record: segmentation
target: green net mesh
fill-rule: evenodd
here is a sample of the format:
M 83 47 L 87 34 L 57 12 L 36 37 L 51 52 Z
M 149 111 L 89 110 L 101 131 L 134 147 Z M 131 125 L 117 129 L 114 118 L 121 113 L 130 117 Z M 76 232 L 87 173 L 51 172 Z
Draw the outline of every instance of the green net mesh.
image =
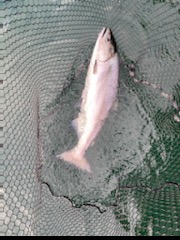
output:
M 3 83 L 5 103 L 4 116 L 4 154 L 4 191 L 4 219 L 1 234 L 8 236 L 34 235 L 111 236 L 179 235 L 180 194 L 179 189 L 180 177 L 179 173 L 180 163 L 180 119 L 178 107 L 180 103 L 179 39 L 180 5 L 179 0 L 83 0 L 0 0 L 0 4 L 3 15 L 3 53 L 4 79 Z M 74 105 L 81 95 L 89 62 L 97 35 L 104 25 L 110 27 L 113 33 L 121 60 L 120 71 L 120 84 L 118 96 L 118 109 L 110 115 L 96 140 L 96 144 L 87 151 L 87 158 L 93 170 L 92 176 L 58 160 L 56 155 L 74 146 L 77 141 L 76 135 L 70 124 L 76 113 Z M 135 68 L 135 77 L 129 75 L 129 67 L 132 63 Z

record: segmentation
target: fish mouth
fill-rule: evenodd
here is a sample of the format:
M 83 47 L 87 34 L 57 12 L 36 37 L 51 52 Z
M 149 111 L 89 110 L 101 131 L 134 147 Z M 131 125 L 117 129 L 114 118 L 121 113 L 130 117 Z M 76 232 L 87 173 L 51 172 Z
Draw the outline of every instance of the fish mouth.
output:
M 111 40 L 111 32 L 109 28 L 104 27 L 102 31 L 102 36 L 100 37 L 105 38 L 109 41 Z
M 109 42 L 113 45 L 114 49 L 114 52 L 117 52 L 117 49 L 115 40 L 111 31 L 110 28 L 104 27 L 101 32 L 101 38 L 103 38 L 108 42 Z
M 107 30 L 106 26 L 105 28 L 102 29 L 104 30 L 102 36 L 103 38 Z

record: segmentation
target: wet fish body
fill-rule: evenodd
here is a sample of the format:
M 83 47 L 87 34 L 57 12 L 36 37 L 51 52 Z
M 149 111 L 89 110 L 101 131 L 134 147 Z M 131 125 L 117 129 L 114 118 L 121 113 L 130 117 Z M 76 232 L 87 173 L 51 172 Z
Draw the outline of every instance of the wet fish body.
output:
M 57 156 L 61 159 L 74 165 L 79 168 L 88 172 L 91 172 L 91 168 L 88 162 L 85 157 L 85 153 L 88 148 L 94 143 L 94 141 L 102 127 L 104 122 L 107 117 L 109 112 L 113 107 L 116 103 L 117 97 L 118 82 L 119 64 L 118 56 L 115 49 L 111 32 L 109 28 L 103 28 L 98 37 L 94 48 L 85 82 L 85 86 L 82 95 L 82 101 L 78 118 L 77 118 L 71 122 L 76 131 L 79 139 L 77 145 L 71 150 L 63 153 Z

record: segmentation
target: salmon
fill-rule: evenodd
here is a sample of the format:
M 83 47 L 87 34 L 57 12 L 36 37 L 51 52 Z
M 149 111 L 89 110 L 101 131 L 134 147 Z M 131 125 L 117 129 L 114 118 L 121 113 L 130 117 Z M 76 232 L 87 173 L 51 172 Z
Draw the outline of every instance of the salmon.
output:
M 78 168 L 85 171 L 92 173 L 91 168 L 85 156 L 86 150 L 95 143 L 94 141 L 101 129 L 110 111 L 116 104 L 118 88 L 119 60 L 116 50 L 112 34 L 110 29 L 104 27 L 99 34 L 93 51 L 86 78 L 85 83 L 84 89 L 82 93 L 80 111 L 78 117 L 72 121 L 72 125 L 75 129 L 77 133 L 78 137 L 78 142 L 76 146 L 71 150 L 65 152 L 57 156 L 59 158 L 69 163 L 74 165 Z

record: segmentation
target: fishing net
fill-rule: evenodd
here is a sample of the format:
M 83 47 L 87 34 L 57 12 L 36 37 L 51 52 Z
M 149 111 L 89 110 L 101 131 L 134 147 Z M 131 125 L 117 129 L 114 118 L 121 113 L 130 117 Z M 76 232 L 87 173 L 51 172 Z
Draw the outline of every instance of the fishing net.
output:
M 3 37 L 1 39 L 3 79 L 3 91 L 5 104 L 4 113 L 4 203 L 2 235 L 11 236 L 32 235 L 59 236 L 116 236 L 179 235 L 178 214 L 180 210 L 179 174 L 180 162 L 180 118 L 178 106 L 180 105 L 179 60 L 179 42 L 180 4 L 179 0 L 85 0 L 0 0 Z M 79 112 L 74 106 L 81 95 L 91 54 L 98 34 L 104 26 L 111 28 L 117 45 L 117 49 L 121 60 L 117 110 L 111 112 L 93 146 L 89 148 L 86 156 L 94 174 L 86 173 L 56 158 L 57 154 L 72 148 L 77 142 L 77 136 L 71 126 L 71 122 Z

